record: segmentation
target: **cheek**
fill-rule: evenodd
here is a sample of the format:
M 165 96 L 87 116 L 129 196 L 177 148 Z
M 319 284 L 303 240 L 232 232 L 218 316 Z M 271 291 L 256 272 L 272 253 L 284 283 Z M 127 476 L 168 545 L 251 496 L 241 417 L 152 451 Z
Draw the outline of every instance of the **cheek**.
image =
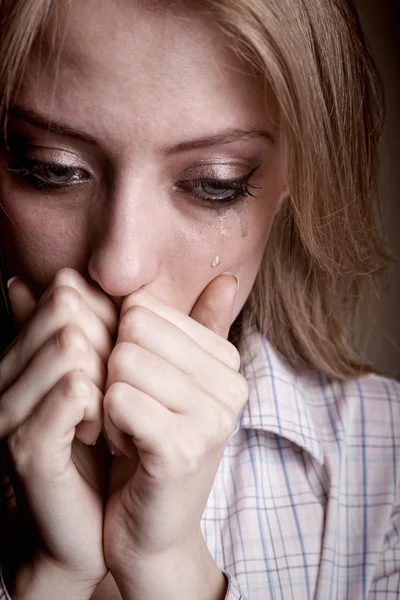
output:
M 229 270 L 237 274 L 240 280 L 240 289 L 237 301 L 243 305 L 252 287 L 258 271 L 266 245 L 271 224 L 276 211 L 277 203 L 269 202 L 264 198 L 250 198 L 236 208 L 232 208 L 219 216 L 219 243 L 221 247 L 221 272 Z
M 26 199 L 22 199 L 16 192 L 12 192 L 3 185 L 0 191 L 1 210 L 0 221 L 0 232 L 10 276 L 17 274 L 24 278 L 38 297 L 47 286 L 56 271 L 67 265 L 79 270 L 85 261 L 86 222 L 83 215 L 78 215 L 72 211 L 57 210 L 38 200 L 30 202 Z
M 168 215 L 170 226 L 167 231 L 156 231 L 155 225 L 149 228 L 150 239 L 156 237 L 160 242 L 151 245 L 157 256 L 159 267 L 156 278 L 148 287 L 166 301 L 186 312 L 210 281 L 225 271 L 233 271 L 240 278 L 240 287 L 237 302 L 243 305 L 251 289 L 258 270 L 268 236 L 268 232 L 277 206 L 273 199 L 277 194 L 268 194 L 258 198 L 247 198 L 231 207 L 198 212 L 174 210 Z M 55 207 L 53 203 L 38 195 L 27 196 L 6 188 L 3 182 L 0 192 L 0 197 L 3 207 L 0 218 L 0 229 L 4 245 L 10 276 L 17 274 L 23 277 L 38 298 L 59 269 L 68 266 L 86 274 L 91 250 L 90 241 L 91 237 L 90 224 L 94 219 L 90 213 L 90 203 L 81 203 L 82 208 L 78 210 L 77 205 L 68 207 Z
M 175 266 L 175 272 L 181 273 L 178 285 L 180 297 L 186 299 L 185 305 L 189 305 L 193 300 L 193 292 L 198 295 L 210 281 L 225 271 L 231 271 L 238 275 L 241 283 L 235 306 L 236 314 L 240 311 L 250 292 L 257 274 L 265 248 L 270 227 L 278 206 L 278 200 L 262 197 L 246 199 L 234 206 L 225 209 L 221 208 L 215 211 L 210 211 L 209 215 L 201 221 L 202 225 L 197 229 L 190 229 L 187 224 L 179 229 L 180 240 L 175 242 L 181 249 L 179 262 Z

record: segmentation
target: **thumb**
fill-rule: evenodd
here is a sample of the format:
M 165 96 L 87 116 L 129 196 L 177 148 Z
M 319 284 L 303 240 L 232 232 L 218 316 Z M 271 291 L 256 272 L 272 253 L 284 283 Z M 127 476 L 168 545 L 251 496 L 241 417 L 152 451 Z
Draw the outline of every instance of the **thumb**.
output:
M 13 312 L 15 322 L 18 332 L 22 329 L 32 314 L 37 302 L 29 287 L 18 277 L 13 277 L 7 282 L 8 288 L 8 292 Z
M 239 287 L 239 278 L 233 273 L 227 272 L 213 279 L 203 291 L 197 300 L 191 312 L 190 317 L 227 340 L 232 321 L 234 303 L 237 291 Z

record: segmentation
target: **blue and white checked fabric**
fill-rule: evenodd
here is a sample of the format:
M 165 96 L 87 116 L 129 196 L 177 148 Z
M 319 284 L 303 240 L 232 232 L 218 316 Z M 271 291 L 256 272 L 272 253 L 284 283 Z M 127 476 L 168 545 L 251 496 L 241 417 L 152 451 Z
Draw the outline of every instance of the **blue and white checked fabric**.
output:
M 254 331 L 242 336 L 239 348 L 242 359 L 240 370 L 249 383 L 250 395 L 224 453 L 201 522 L 202 530 L 210 552 L 228 579 L 227 600 L 400 600 L 400 383 L 373 374 L 347 382 L 332 381 L 317 372 L 298 374 L 276 353 L 265 337 Z M 4 589 L 0 600 L 10 600 Z
M 242 359 L 241 372 L 249 382 L 250 396 L 227 446 L 202 518 L 202 530 L 211 553 L 222 570 L 230 575 L 232 590 L 226 600 L 400 600 L 400 383 L 373 374 L 347 382 L 331 381 L 320 373 L 298 374 L 279 356 L 261 333 L 251 332 L 242 338 L 239 348 Z

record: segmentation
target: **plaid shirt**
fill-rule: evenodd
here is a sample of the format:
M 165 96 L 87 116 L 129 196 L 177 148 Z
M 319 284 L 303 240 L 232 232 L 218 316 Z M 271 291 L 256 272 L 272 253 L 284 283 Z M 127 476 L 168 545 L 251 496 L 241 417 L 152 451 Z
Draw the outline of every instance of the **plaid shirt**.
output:
M 250 395 L 224 453 L 201 522 L 202 530 L 209 549 L 220 568 L 228 577 L 229 585 L 226 600 L 387 600 L 398 600 L 400 596 L 400 383 L 377 375 L 369 375 L 346 382 L 332 381 L 318 372 L 297 374 L 274 350 L 266 338 L 256 332 L 249 332 L 240 340 L 241 372 L 249 383 Z M 0 598 L 10 600 L 4 589 Z

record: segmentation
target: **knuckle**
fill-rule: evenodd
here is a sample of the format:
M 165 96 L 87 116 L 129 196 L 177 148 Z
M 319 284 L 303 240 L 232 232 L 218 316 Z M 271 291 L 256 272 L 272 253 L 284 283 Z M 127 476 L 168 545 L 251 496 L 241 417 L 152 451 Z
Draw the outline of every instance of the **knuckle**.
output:
M 13 470 L 20 476 L 27 472 L 30 464 L 32 453 L 28 445 L 26 433 L 22 427 L 18 427 L 8 438 L 7 443 L 7 449 Z
M 240 367 L 241 361 L 240 353 L 237 349 L 232 343 L 228 342 L 225 344 L 226 360 L 227 363 L 233 370 L 238 371 Z
M 30 434 L 22 425 L 9 437 L 7 450 L 12 469 L 19 479 L 25 483 L 34 482 L 37 484 L 38 479 L 43 477 L 46 473 L 46 460 L 48 456 L 48 449 L 44 441 L 41 436 L 33 435 L 33 430 Z
M 128 338 L 134 341 L 141 338 L 147 326 L 148 320 L 149 310 L 145 307 L 141 305 L 134 305 L 127 310 L 123 316 L 120 323 L 119 330 L 120 335 L 124 338 Z
M 123 402 L 124 392 L 124 385 L 120 382 L 116 382 L 110 385 L 104 398 L 104 411 L 108 413 L 112 419 L 113 415 L 119 414 Z
M 128 350 L 130 358 L 134 355 L 135 349 L 134 351 L 135 345 L 130 343 L 122 341 L 117 344 L 112 351 L 109 358 L 107 366 L 109 376 L 113 377 L 117 374 L 123 363 L 126 359 L 127 354 Z
M 1 441 L 7 437 L 18 425 L 21 421 L 21 415 L 19 410 L 18 412 L 18 403 L 12 401 L 12 397 L 8 397 L 7 393 L 0 398 L 0 439 Z
M 64 285 L 56 288 L 53 292 L 49 299 L 49 302 L 55 314 L 62 313 L 64 316 L 66 311 L 76 315 L 82 308 L 82 298 L 79 292 L 75 288 Z
M 123 314 L 131 308 L 135 306 L 143 305 L 147 305 L 151 300 L 153 296 L 148 290 L 144 289 L 139 289 L 133 294 L 131 294 L 125 297 L 122 303 L 121 310 L 121 314 Z
M 236 424 L 237 419 L 237 415 L 232 410 L 224 406 L 215 412 L 213 419 L 213 428 L 212 430 L 214 434 L 213 437 L 216 442 L 220 443 L 222 438 L 224 440 L 229 437 L 233 430 Z
M 60 382 L 60 386 L 62 391 L 63 396 L 67 398 L 72 399 L 91 396 L 92 388 L 90 382 L 82 371 L 71 371 L 63 376 Z
M 232 386 L 231 391 L 232 398 L 235 408 L 241 410 L 246 403 L 248 399 L 249 393 L 249 385 L 246 379 L 240 373 L 236 373 L 236 377 L 234 378 L 234 382 Z
M 72 352 L 73 353 L 77 351 L 87 351 L 89 347 L 88 340 L 80 327 L 73 324 L 67 324 L 57 331 L 54 337 L 54 344 L 58 353 L 65 354 Z

